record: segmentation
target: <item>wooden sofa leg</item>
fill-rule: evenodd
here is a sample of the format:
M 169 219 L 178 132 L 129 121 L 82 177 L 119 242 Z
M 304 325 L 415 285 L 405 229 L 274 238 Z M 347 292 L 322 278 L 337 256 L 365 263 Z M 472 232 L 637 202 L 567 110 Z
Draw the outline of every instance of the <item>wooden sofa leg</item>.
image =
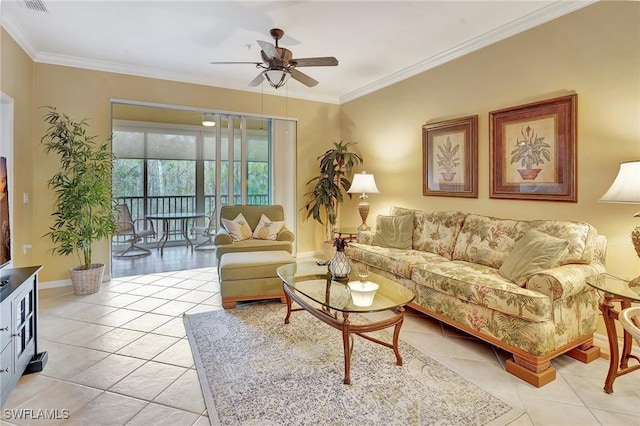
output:
M 514 355 L 514 360 L 506 360 L 506 370 L 512 374 L 536 387 L 541 387 L 556 379 L 556 372 L 555 368 L 551 366 L 549 361 L 544 362 L 540 362 L 532 358 L 526 360 L 518 356 Z
M 222 304 L 223 308 L 226 309 L 232 309 L 236 307 L 237 303 L 236 301 L 223 301 Z
M 575 348 L 565 353 L 567 355 L 584 363 L 589 363 L 600 357 L 600 348 L 593 345 L 593 339 L 592 339 Z

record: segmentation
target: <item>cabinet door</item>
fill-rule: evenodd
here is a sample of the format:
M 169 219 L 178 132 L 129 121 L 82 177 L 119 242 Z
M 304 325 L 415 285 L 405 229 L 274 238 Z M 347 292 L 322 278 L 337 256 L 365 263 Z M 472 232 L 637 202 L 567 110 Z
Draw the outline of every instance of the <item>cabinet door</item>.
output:
M 22 372 L 30 360 L 34 353 L 34 322 L 35 318 L 34 311 L 34 291 L 33 287 L 26 287 L 23 291 L 19 293 L 13 301 L 15 326 L 14 328 L 15 332 L 13 338 L 16 362 L 16 371 Z
M 11 301 L 9 300 L 4 300 L 0 308 L 0 351 L 6 348 L 7 344 L 10 342 L 12 333 L 12 325 L 11 320 L 12 316 Z
M 0 355 L 0 394 L 4 394 L 12 380 L 12 377 L 15 372 L 13 365 L 13 356 L 12 345 L 8 344 L 4 349 Z

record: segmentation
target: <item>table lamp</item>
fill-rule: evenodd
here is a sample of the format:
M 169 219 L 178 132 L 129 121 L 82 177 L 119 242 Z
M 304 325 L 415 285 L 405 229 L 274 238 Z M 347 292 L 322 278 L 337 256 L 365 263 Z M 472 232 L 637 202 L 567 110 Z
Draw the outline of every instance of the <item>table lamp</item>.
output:
M 368 198 L 367 193 L 380 193 L 375 182 L 374 176 L 363 171 L 363 173 L 355 174 L 351 185 L 347 193 L 360 193 L 360 201 L 358 208 L 359 213 L 363 223 L 357 229 L 361 231 L 366 231 L 371 229 L 366 223 L 370 208 L 370 206 L 367 200 Z
M 613 183 L 606 193 L 598 200 L 601 202 L 631 204 L 640 204 L 640 160 L 620 163 L 619 171 Z M 637 254 L 640 258 L 640 226 L 636 226 L 631 234 L 631 239 Z M 640 276 L 631 281 L 631 285 L 640 285 Z M 640 212 L 633 215 L 640 218 Z

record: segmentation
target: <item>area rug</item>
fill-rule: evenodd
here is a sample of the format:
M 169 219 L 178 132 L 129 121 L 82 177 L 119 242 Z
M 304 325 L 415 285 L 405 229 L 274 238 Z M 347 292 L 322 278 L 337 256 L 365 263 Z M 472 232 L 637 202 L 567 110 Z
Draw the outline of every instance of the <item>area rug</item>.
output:
M 287 305 L 271 302 L 240 305 L 235 309 L 185 315 L 184 321 L 211 423 L 229 425 L 504 425 L 522 414 L 403 341 L 399 344 L 404 366 L 397 366 L 393 351 L 356 336 L 351 364 L 351 385 L 343 385 L 344 365 L 341 333 L 305 312 L 294 312 L 288 325 L 283 324 Z M 392 333 L 385 330 L 374 334 L 389 340 Z M 356 321 L 368 321 L 359 315 Z

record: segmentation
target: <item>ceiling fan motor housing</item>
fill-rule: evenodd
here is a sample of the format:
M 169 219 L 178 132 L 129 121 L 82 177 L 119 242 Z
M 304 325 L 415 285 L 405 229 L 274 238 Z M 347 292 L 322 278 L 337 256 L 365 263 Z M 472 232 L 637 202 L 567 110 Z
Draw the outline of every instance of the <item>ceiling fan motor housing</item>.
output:
M 276 47 L 279 57 L 274 57 L 272 58 L 266 55 L 264 51 L 261 51 L 261 56 L 265 64 L 268 65 L 269 69 L 283 69 L 287 68 L 291 66 L 290 61 L 293 57 L 292 52 L 285 48 Z
M 275 46 L 271 43 L 265 41 L 257 40 L 261 48 L 260 55 L 263 62 L 212 62 L 212 64 L 234 64 L 241 63 L 252 64 L 263 71 L 248 84 L 251 87 L 259 86 L 265 78 L 275 89 L 284 85 L 288 78 L 290 77 L 309 87 L 314 87 L 319 82 L 295 68 L 299 67 L 326 66 L 338 66 L 338 60 L 334 57 L 293 58 L 292 52 L 288 49 L 279 47 L 278 42 L 284 35 L 284 31 L 277 28 L 270 30 L 270 34 L 275 41 Z

